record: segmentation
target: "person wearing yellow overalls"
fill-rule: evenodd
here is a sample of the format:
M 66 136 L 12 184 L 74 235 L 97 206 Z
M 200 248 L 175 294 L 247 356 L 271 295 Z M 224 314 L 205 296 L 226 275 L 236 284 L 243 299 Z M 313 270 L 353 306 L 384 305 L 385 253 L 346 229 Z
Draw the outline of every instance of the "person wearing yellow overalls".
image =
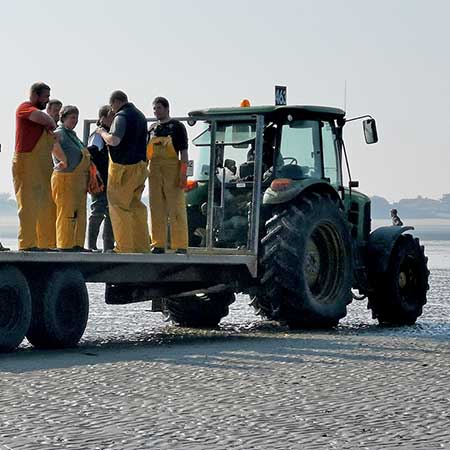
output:
M 188 230 L 184 188 L 186 187 L 187 177 L 188 149 L 188 139 L 185 126 L 180 122 L 171 118 L 169 114 L 169 101 L 163 97 L 157 97 L 153 102 L 153 109 L 157 122 L 150 127 L 147 151 L 147 158 L 149 162 L 149 180 L 151 227 L 152 253 L 164 253 L 167 245 L 167 230 L 169 224 L 170 230 L 170 246 L 177 254 L 186 254 L 188 245 Z
M 43 111 L 50 98 L 50 87 L 44 83 L 38 82 L 31 86 L 29 100 L 19 105 L 16 111 L 16 133 L 15 150 L 12 167 L 13 179 L 18 208 L 19 225 L 18 238 L 18 247 L 20 251 L 39 251 L 52 249 L 56 248 L 56 233 L 55 229 L 56 211 L 51 192 L 51 177 L 53 169 L 52 158 L 52 151 L 55 140 L 53 131 L 56 127 L 55 121 Z
M 60 167 L 61 159 L 53 155 L 55 166 L 51 181 L 53 198 L 56 205 L 56 239 L 58 251 L 89 251 L 84 248 L 86 229 L 86 202 L 90 170 L 90 155 L 82 142 L 78 138 L 74 130 L 78 122 L 79 114 L 78 107 L 71 105 L 67 105 L 62 108 L 60 116 L 61 124 L 54 132 L 56 138 L 55 153 L 60 146 L 64 154 L 65 168 Z
M 111 221 L 116 244 L 112 252 L 117 253 L 145 253 L 150 251 L 147 208 L 141 199 L 148 173 L 146 158 L 147 130 L 147 122 L 145 116 L 133 104 L 129 102 L 126 94 L 121 91 L 114 91 L 110 97 L 110 105 L 114 116 L 109 132 L 100 126 L 96 131 L 108 145 L 110 158 L 108 174 L 107 196 Z

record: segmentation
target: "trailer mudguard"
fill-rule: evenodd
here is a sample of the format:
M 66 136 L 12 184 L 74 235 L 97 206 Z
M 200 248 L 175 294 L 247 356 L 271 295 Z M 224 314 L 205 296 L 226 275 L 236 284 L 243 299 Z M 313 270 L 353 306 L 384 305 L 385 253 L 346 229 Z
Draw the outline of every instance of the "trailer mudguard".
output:
M 385 273 L 388 269 L 390 255 L 395 244 L 400 236 L 405 232 L 410 230 L 414 230 L 414 227 L 410 226 L 384 226 L 378 228 L 371 233 L 369 239 L 368 249 L 370 272 L 372 273 Z

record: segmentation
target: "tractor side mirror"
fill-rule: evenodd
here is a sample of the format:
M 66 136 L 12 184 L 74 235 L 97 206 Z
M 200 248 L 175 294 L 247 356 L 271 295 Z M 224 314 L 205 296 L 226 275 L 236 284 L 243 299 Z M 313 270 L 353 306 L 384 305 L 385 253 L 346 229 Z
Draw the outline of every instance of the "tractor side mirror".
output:
M 377 143 L 378 141 L 378 137 L 375 119 L 371 118 L 363 121 L 363 129 L 366 143 L 369 144 Z

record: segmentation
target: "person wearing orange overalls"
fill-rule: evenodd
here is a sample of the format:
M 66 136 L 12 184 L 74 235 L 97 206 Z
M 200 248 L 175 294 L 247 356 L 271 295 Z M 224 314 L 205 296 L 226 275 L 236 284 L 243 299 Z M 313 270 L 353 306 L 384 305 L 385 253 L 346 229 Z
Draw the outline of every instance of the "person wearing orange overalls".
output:
M 43 111 L 50 98 L 50 88 L 46 83 L 38 82 L 31 85 L 29 101 L 20 104 L 16 111 L 16 133 L 15 150 L 12 167 L 14 186 L 18 207 L 19 224 L 18 241 L 18 247 L 20 251 L 39 251 L 52 249 L 56 248 L 56 208 L 52 198 L 51 189 L 51 178 L 53 170 L 52 151 L 55 140 L 53 131 L 56 127 L 55 121 Z
M 152 253 L 164 253 L 167 245 L 167 229 L 169 223 L 170 229 L 170 246 L 177 254 L 186 254 L 188 245 L 188 230 L 184 188 L 186 187 L 187 177 L 188 149 L 188 139 L 185 126 L 180 122 L 171 118 L 169 112 L 169 101 L 163 97 L 156 97 L 153 102 L 153 109 L 157 122 L 150 127 L 147 151 L 147 158 L 149 162 L 149 179 L 151 227 Z

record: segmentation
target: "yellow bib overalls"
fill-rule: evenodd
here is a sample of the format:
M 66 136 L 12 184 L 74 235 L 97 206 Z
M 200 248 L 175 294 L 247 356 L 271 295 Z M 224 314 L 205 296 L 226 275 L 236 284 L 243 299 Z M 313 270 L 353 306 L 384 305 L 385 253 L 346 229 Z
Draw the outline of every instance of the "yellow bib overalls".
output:
M 51 180 L 53 198 L 56 205 L 56 233 L 57 247 L 61 249 L 70 249 L 74 247 L 84 247 L 86 230 L 86 201 L 89 177 L 90 159 L 89 153 L 86 149 L 82 149 L 82 159 L 76 168 L 71 172 L 62 172 L 54 171 Z
M 151 231 L 152 247 L 165 248 L 167 243 L 167 225 L 170 224 L 170 245 L 172 249 L 188 249 L 188 230 L 184 188 L 180 188 L 180 178 L 181 162 L 173 145 L 171 137 L 153 137 L 150 141 L 147 148 L 147 157 L 149 161 L 149 181 L 150 199 Z
M 18 237 L 18 246 L 20 250 L 36 247 L 41 248 L 56 248 L 56 208 L 52 198 L 51 185 L 51 178 L 53 170 L 53 163 L 51 153 L 55 140 L 51 134 L 44 130 L 40 138 L 31 152 L 23 153 L 15 152 L 13 159 L 12 171 L 15 191 L 18 207 L 19 226 Z
M 150 251 L 150 245 L 148 223 L 147 209 L 141 199 L 148 173 L 147 166 L 145 161 L 141 161 L 135 164 L 126 165 L 115 163 L 110 159 L 108 174 L 108 180 L 107 193 L 110 216 L 116 243 L 115 251 L 119 253 L 144 253 Z

